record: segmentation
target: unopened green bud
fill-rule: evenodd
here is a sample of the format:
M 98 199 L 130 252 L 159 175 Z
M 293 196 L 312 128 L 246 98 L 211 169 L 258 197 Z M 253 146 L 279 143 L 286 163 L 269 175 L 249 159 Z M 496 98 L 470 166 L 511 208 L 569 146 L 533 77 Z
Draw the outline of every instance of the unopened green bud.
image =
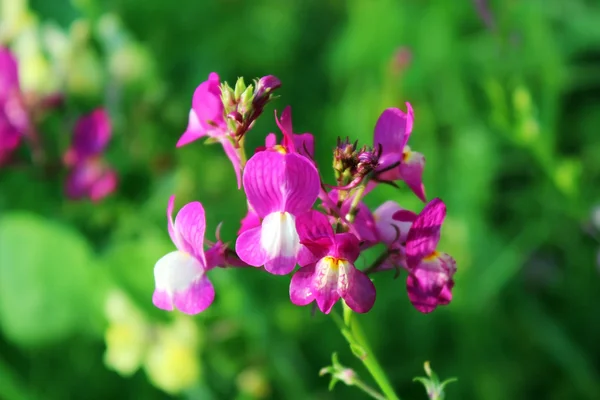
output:
M 242 95 L 246 89 L 246 85 L 243 77 L 239 77 L 235 85 L 234 95 L 236 100 L 234 101 L 239 102 Z

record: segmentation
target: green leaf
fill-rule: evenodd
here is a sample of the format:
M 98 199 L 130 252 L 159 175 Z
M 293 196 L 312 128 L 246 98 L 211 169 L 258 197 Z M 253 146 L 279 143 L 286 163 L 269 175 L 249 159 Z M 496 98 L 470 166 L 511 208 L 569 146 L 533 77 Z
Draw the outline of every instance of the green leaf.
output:
M 65 338 L 90 327 L 98 322 L 92 318 L 98 316 L 95 300 L 102 287 L 89 246 L 78 233 L 60 225 L 31 214 L 23 213 L 6 214 L 0 221 L 0 327 L 8 339 L 17 344 L 24 346 L 32 346 L 48 344 Z

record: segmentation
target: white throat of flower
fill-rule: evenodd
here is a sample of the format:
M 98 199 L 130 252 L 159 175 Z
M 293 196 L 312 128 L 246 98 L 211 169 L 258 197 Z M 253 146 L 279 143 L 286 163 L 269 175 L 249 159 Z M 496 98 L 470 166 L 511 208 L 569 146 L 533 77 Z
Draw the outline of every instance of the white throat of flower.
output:
M 190 254 L 182 251 L 174 251 L 164 256 L 156 263 L 154 271 L 156 289 L 165 291 L 171 295 L 180 292 L 184 291 L 191 286 L 191 284 L 199 279 L 203 277 L 203 268 L 200 262 Z
M 280 256 L 287 257 L 293 257 L 297 255 L 300 249 L 300 240 L 296 229 L 294 216 L 287 212 L 273 212 L 266 216 L 262 223 L 260 242 L 261 248 L 265 251 L 268 256 L 272 258 Z

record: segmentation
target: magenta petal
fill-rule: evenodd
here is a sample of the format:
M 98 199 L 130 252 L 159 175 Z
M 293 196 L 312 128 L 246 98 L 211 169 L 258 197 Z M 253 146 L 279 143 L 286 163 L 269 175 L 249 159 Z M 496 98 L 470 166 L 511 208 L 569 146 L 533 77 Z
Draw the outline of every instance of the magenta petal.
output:
M 397 203 L 393 201 L 386 201 L 375 210 L 374 214 L 380 239 L 389 246 L 396 241 L 403 243 L 406 241 L 407 235 L 411 225 L 416 217 L 416 214 L 404 209 Z M 398 213 L 409 213 L 412 217 L 412 221 L 399 221 L 394 218 Z
M 75 125 L 72 146 L 75 160 L 73 161 L 76 163 L 101 153 L 106 147 L 111 137 L 112 129 L 110 120 L 108 115 L 104 109 L 99 108 L 86 115 L 79 118 Z
M 368 246 L 376 244 L 378 240 L 377 228 L 375 220 L 370 210 L 366 204 L 361 201 L 358 206 L 358 210 L 353 224 L 360 241 L 365 243 Z M 342 208 L 342 213 L 347 213 L 351 202 L 347 201 Z
M 403 158 L 402 153 L 389 153 L 383 155 L 379 160 L 379 164 L 377 168 L 378 175 L 376 176 L 379 181 L 396 181 L 401 179 L 400 164 Z M 392 168 L 393 164 L 396 166 Z
M 277 145 L 277 139 L 275 134 L 273 133 L 269 133 L 265 139 L 265 146 L 268 150 L 269 149 Z
M 340 233 L 335 235 L 334 239 L 335 245 L 335 249 L 331 255 L 337 258 L 344 259 L 352 263 L 359 257 L 360 253 L 360 243 L 358 239 L 354 234 L 350 233 Z
M 421 153 L 409 151 L 405 157 L 403 162 L 400 166 L 400 175 L 409 188 L 424 202 L 426 201 L 425 191 L 422 179 L 423 171 L 425 162 L 425 158 Z
M 201 125 L 207 130 L 212 125 L 220 125 L 224 124 L 223 110 L 224 110 L 221 98 L 221 94 L 219 78 L 218 74 L 212 72 L 209 76 L 208 80 L 201 83 L 196 89 L 193 96 L 192 107 L 196 114 Z
M 276 122 L 283 135 L 283 140 L 282 142 L 283 146 L 291 152 L 296 152 L 295 144 L 293 138 L 293 133 L 291 111 L 291 107 L 287 106 L 282 113 L 281 119 L 277 119 L 277 113 L 275 110 L 275 116 Z
M 243 179 L 244 187 L 249 203 L 261 218 L 275 211 L 287 211 L 294 215 L 308 211 L 312 206 L 318 196 L 320 185 L 320 179 L 314 165 L 304 157 L 296 154 L 282 154 L 278 152 L 271 152 L 264 151 L 255 154 L 246 164 Z
M 289 256 L 282 255 L 266 260 L 264 264 L 265 270 L 270 273 L 276 275 L 284 275 L 288 274 L 293 271 L 297 263 L 297 255 Z
M 300 306 L 305 306 L 315 300 L 314 296 L 311 289 L 312 282 L 315 270 L 315 265 L 313 264 L 299 269 L 293 276 L 290 283 L 290 287 L 289 291 L 290 295 L 290 299 L 293 304 Z
M 215 296 L 214 288 L 212 284 L 205 275 L 201 279 L 191 284 L 189 288 L 184 291 L 176 292 L 173 297 L 174 304 L 177 309 L 184 313 L 192 315 L 199 313 L 203 311 L 212 304 Z
M 221 141 L 225 152 L 227 156 L 230 160 L 233 166 L 237 179 L 238 189 L 241 188 L 241 159 L 240 150 L 235 148 L 235 147 L 229 138 L 222 138 Z
M 113 169 L 107 168 L 95 182 L 91 186 L 89 195 L 92 201 L 98 201 L 104 198 L 114 192 L 117 186 L 118 180 L 117 174 Z
M 260 219 L 254 210 L 248 205 L 248 211 L 245 217 L 241 220 L 240 227 L 237 234 L 240 235 L 244 232 L 253 228 L 260 227 L 261 223 Z
M 314 150 L 315 148 L 313 135 L 309 133 L 302 134 L 293 134 L 293 140 L 294 146 L 297 152 L 302 155 L 311 159 L 314 159 Z
M 204 208 L 200 202 L 192 202 L 183 206 L 178 213 L 175 219 L 174 227 L 177 237 L 181 239 L 178 249 L 189 253 L 199 260 L 203 266 L 207 266 L 203 248 L 206 225 Z
M 409 115 L 397 108 L 389 108 L 383 111 L 376 124 L 374 131 L 374 147 L 381 145 L 384 154 L 393 153 L 402 154 L 405 145 L 411 132 L 413 123 L 412 107 L 407 103 Z
M 177 142 L 176 147 L 181 147 L 190 143 L 200 138 L 208 135 L 207 130 L 201 125 L 197 115 L 195 111 L 192 108 L 189 113 L 189 119 L 188 126 L 186 130 Z
M 408 259 L 409 267 L 420 260 L 434 252 L 440 239 L 441 226 L 444 220 L 446 213 L 446 207 L 440 198 L 435 198 L 429 202 L 417 217 L 413 223 L 408 233 L 406 247 L 406 254 Z
M 0 71 L 2 71 L 0 74 L 0 99 L 4 100 L 12 93 L 20 91 L 18 71 L 18 68 L 16 59 L 8 49 L 0 47 Z
M 266 252 L 261 246 L 261 232 L 262 228 L 260 226 L 243 232 L 238 238 L 235 246 L 236 252 L 239 258 L 246 263 L 252 266 L 258 267 L 264 265 L 267 258 Z
M 154 305 L 158 308 L 169 311 L 173 311 L 174 307 L 173 301 L 166 290 L 158 290 L 158 289 L 154 291 L 152 300 Z
M 370 279 L 362 272 L 356 269 L 353 265 L 349 264 L 343 271 L 346 275 L 347 285 L 341 287 L 340 294 L 350 309 L 358 313 L 366 313 L 373 307 L 376 297 L 376 290 L 374 285 Z
M 333 238 L 334 232 L 327 216 L 315 210 L 311 210 L 296 217 L 296 227 L 301 241 L 316 241 L 323 238 Z

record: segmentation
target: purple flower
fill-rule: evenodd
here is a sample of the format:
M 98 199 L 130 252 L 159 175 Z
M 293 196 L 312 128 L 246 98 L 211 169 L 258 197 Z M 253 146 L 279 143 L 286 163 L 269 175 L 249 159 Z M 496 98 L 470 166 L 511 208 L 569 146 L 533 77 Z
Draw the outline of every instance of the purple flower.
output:
M 80 162 L 74 166 L 67 177 L 65 184 L 66 195 L 73 200 L 88 198 L 95 202 L 100 200 L 112 193 L 116 188 L 118 180 L 116 172 L 112 169 L 99 157 L 95 157 Z
M 303 306 L 315 301 L 322 312 L 328 314 L 336 302 L 342 298 L 349 307 L 356 312 L 361 313 L 368 312 L 374 304 L 376 296 L 375 287 L 369 278 L 362 272 L 355 268 L 353 264 L 360 254 L 359 241 L 352 233 L 343 233 L 335 234 L 326 216 L 316 211 L 312 210 L 297 219 L 296 224 L 302 243 L 312 254 L 315 261 L 301 268 L 293 275 L 290 285 L 290 299 L 295 305 Z
M 416 218 L 416 214 L 411 211 L 403 209 L 400 205 L 393 201 L 387 201 L 376 209 L 373 215 L 376 222 L 378 234 L 381 241 L 387 245 L 390 246 L 396 242 L 401 243 L 405 242 L 412 223 Z M 393 216 L 397 216 L 400 220 L 394 219 Z M 403 213 L 398 212 L 403 211 Z
M 30 124 L 28 115 L 22 99 L 19 81 L 17 62 L 9 50 L 0 47 L 0 166 L 4 163 L 18 146 L 29 128 Z
M 420 153 L 411 151 L 407 144 L 409 138 L 412 131 L 414 116 L 413 110 L 410 104 L 406 103 L 408 112 L 406 113 L 396 108 L 388 108 L 381 114 L 376 124 L 374 132 L 374 146 L 382 149 L 381 153 L 379 170 L 383 171 L 378 176 L 378 180 L 393 181 L 402 179 L 409 187 L 422 201 L 426 201 L 425 190 L 422 181 L 422 177 L 425 161 L 424 156 Z M 388 170 L 388 168 L 398 163 L 398 166 Z
M 288 274 L 294 269 L 301 246 L 295 223 L 296 217 L 310 210 L 318 195 L 320 188 L 320 179 L 316 168 L 308 159 L 298 154 L 263 151 L 255 154 L 246 164 L 243 179 L 244 188 L 250 205 L 262 222 L 260 226 L 245 231 L 237 238 L 236 251 L 241 260 L 252 266 L 264 266 L 268 272 L 280 275 Z
M 241 220 L 240 224 L 240 228 L 238 231 L 238 235 L 240 235 L 244 232 L 257 227 L 261 226 L 261 221 L 258 215 L 252 208 L 248 203 L 248 211 L 245 217 Z
M 238 183 L 238 188 L 241 187 L 241 157 L 239 148 L 236 147 L 230 137 L 228 128 L 224 116 L 224 108 L 221 96 L 220 82 L 218 74 L 212 72 L 209 76 L 208 80 L 201 83 L 196 89 L 193 96 L 192 105 L 189 115 L 188 127 L 175 146 L 180 147 L 186 145 L 200 138 L 207 136 L 221 143 L 227 156 L 232 163 L 235 171 Z
M 456 271 L 456 262 L 450 255 L 436 251 L 440 236 L 441 226 L 446 214 L 446 206 L 438 197 L 428 203 L 412 224 L 407 236 L 405 252 L 408 271 L 407 284 L 408 297 L 417 310 L 423 313 L 428 313 L 432 311 L 439 305 L 446 305 L 452 300 L 451 290 L 454 285 L 453 276 Z M 404 211 L 399 211 L 394 215 L 394 219 L 403 219 L 405 215 Z
M 379 240 L 376 223 L 373 215 L 367 205 L 362 201 L 358 204 L 356 214 L 352 223 L 351 222 L 352 231 L 359 240 L 361 244 L 361 250 L 377 244 Z M 354 194 L 344 199 L 341 205 L 340 214 L 345 217 L 349 213 L 354 198 Z M 333 204 L 337 204 L 338 200 L 339 192 L 337 189 L 332 189 L 328 194 Z M 335 216 L 330 216 L 332 224 L 336 218 Z
M 277 111 L 275 111 L 275 119 L 277 124 L 283 135 L 281 144 L 277 144 L 277 136 L 271 132 L 265 139 L 265 146 L 256 149 L 257 152 L 266 150 L 271 151 L 276 151 L 284 153 L 298 153 L 312 160 L 314 159 L 314 139 L 313 135 L 309 133 L 297 134 L 293 133 L 291 111 L 291 107 L 287 106 L 283 111 L 280 120 L 277 116 Z
M 206 276 L 206 272 L 209 268 L 203 247 L 206 226 L 204 209 L 201 203 L 193 202 L 186 204 L 178 213 L 174 223 L 172 217 L 175 197 L 171 196 L 167 207 L 168 227 L 169 234 L 177 250 L 167 254 L 157 261 L 154 269 L 155 289 L 153 296 L 153 302 L 156 307 L 170 311 L 175 308 L 186 314 L 198 314 L 212 304 L 215 295 L 213 286 Z
M 98 108 L 90 113 L 79 118 L 75 125 L 71 148 L 67 152 L 65 156 L 65 163 L 70 166 L 80 163 L 89 158 L 100 155 L 105 149 L 111 137 L 112 129 L 110 118 L 103 108 Z

